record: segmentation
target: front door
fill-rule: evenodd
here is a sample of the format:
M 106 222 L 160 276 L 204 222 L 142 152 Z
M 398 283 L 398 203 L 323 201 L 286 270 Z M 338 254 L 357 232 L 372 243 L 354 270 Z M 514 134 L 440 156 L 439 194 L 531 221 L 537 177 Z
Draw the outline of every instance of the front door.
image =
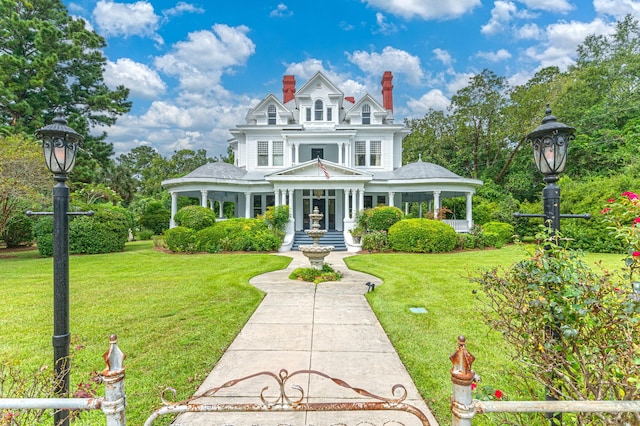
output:
M 335 222 L 336 218 L 335 210 L 336 202 L 335 190 L 330 190 L 317 189 L 313 190 L 303 190 L 303 229 L 311 229 L 311 222 L 309 218 L 309 215 L 316 206 L 321 214 L 325 215 L 320 222 L 320 229 L 335 230 L 336 224 Z

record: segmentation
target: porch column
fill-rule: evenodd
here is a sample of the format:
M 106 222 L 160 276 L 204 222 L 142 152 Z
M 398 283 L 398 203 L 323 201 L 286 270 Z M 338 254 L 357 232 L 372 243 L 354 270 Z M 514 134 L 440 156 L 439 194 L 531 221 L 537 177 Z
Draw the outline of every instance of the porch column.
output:
M 174 217 L 177 212 L 177 206 L 178 196 L 177 192 L 171 192 L 171 213 L 170 224 L 170 228 L 174 228 L 176 226 L 175 222 Z
M 207 207 L 207 199 L 208 191 L 206 190 L 201 190 L 201 206 L 203 207 Z
M 274 204 L 276 207 L 280 205 L 280 191 L 279 189 L 275 189 L 274 192 L 274 197 L 275 199 Z
M 343 153 L 344 143 L 338 143 L 338 155 L 339 153 L 338 160 L 338 164 L 343 165 Z
M 364 208 L 364 188 L 362 188 L 358 190 L 359 192 L 359 210 L 363 210 Z
M 281 189 L 281 205 L 287 205 L 287 190 L 285 189 Z
M 293 164 L 298 164 L 299 162 L 299 143 L 297 142 L 295 143 L 294 144 L 294 155 Z
M 344 188 L 346 189 L 342 190 L 344 191 L 344 219 L 345 221 L 351 219 L 349 201 L 349 189 Z
M 219 218 L 223 218 L 224 210 L 223 211 L 224 201 L 220 200 L 219 203 Z
M 251 192 L 246 192 L 244 193 L 245 197 L 245 218 L 250 218 L 251 204 Z
M 438 220 L 439 211 L 441 206 L 440 201 L 440 197 L 441 191 L 434 191 L 433 193 L 434 199 L 433 203 L 434 219 Z
M 389 192 L 388 195 L 389 200 L 388 203 L 389 206 L 395 206 L 394 201 L 395 192 Z
M 466 218 L 468 226 L 470 232 L 473 226 L 472 211 L 472 194 L 473 193 L 469 192 L 466 195 Z
M 356 189 L 352 189 L 350 190 L 351 194 L 351 217 L 352 219 L 356 217 L 357 213 L 356 198 Z
M 405 204 L 405 215 L 408 215 L 409 213 L 409 203 L 407 202 L 403 203 Z
M 289 212 L 289 218 L 290 220 L 293 219 L 294 215 L 293 216 L 294 202 L 294 189 L 289 189 L 288 192 Z

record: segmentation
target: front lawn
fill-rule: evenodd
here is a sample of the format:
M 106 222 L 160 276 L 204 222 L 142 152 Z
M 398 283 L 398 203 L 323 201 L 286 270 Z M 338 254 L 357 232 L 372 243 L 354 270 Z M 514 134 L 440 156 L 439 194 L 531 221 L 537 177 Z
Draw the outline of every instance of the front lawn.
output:
M 446 254 L 375 254 L 350 257 L 345 260 L 351 269 L 366 272 L 381 278 L 385 283 L 366 295 L 369 302 L 422 395 L 434 412 L 439 422 L 444 425 L 449 424 L 451 417 L 449 409 L 451 391 L 450 366 L 449 356 L 457 349 L 457 336 L 462 335 L 466 337 L 468 349 L 476 358 L 473 368 L 482 378 L 481 386 L 485 384 L 503 391 L 508 399 L 517 399 L 517 391 L 510 377 L 504 374 L 503 366 L 517 365 L 509 356 L 500 334 L 488 328 L 481 320 L 479 296 L 474 290 L 479 290 L 479 286 L 470 282 L 469 275 L 474 272 L 500 265 L 507 267 L 527 255 L 521 248 L 511 245 L 498 250 L 468 251 Z M 619 269 L 624 265 L 620 254 L 590 254 L 585 258 L 591 265 L 600 259 L 609 270 Z M 409 308 L 426 308 L 426 313 L 412 313 Z
M 109 334 L 117 334 L 120 348 L 126 355 L 126 389 L 128 400 L 127 419 L 132 425 L 140 424 L 160 404 L 159 391 L 168 386 L 177 388 L 179 400 L 191 396 L 247 321 L 263 297 L 263 293 L 247 283 L 252 276 L 270 271 L 285 268 L 290 260 L 284 257 L 262 254 L 174 255 L 153 251 L 151 242 L 136 242 L 127 245 L 125 252 L 101 255 L 70 256 L 70 329 L 72 336 L 73 367 L 71 381 L 72 392 L 79 382 L 89 382 L 89 372 L 105 369 L 101 357 L 108 347 Z M 0 361 L 10 360 L 23 371 L 35 371 L 41 366 L 52 364 L 52 258 L 38 258 L 37 252 L 31 251 L 0 258 L 0 294 L 4 298 L 0 326 L 3 338 L 0 342 Z M 104 422 L 102 413 L 84 413 L 82 423 L 93 424 Z

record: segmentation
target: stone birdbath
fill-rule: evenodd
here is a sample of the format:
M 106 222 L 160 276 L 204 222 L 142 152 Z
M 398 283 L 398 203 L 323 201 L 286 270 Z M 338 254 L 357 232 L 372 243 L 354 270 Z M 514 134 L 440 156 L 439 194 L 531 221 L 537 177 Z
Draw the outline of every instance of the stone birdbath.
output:
M 303 245 L 299 246 L 299 250 L 309 259 L 312 268 L 319 270 L 322 270 L 325 257 L 334 249 L 334 246 L 321 246 L 318 241 L 324 236 L 327 231 L 325 230 L 321 230 L 319 222 L 325 216 L 319 212 L 317 205 L 309 216 L 311 223 L 311 229 L 304 231 L 314 241 L 313 245 Z

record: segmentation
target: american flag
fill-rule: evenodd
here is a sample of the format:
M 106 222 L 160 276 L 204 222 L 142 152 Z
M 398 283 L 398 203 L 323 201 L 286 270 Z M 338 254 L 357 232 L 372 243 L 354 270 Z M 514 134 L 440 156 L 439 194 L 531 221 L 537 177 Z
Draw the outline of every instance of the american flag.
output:
M 318 167 L 322 170 L 326 178 L 329 179 L 330 177 L 329 173 L 328 172 L 325 167 L 321 161 L 319 157 L 318 156 L 317 161 Z

